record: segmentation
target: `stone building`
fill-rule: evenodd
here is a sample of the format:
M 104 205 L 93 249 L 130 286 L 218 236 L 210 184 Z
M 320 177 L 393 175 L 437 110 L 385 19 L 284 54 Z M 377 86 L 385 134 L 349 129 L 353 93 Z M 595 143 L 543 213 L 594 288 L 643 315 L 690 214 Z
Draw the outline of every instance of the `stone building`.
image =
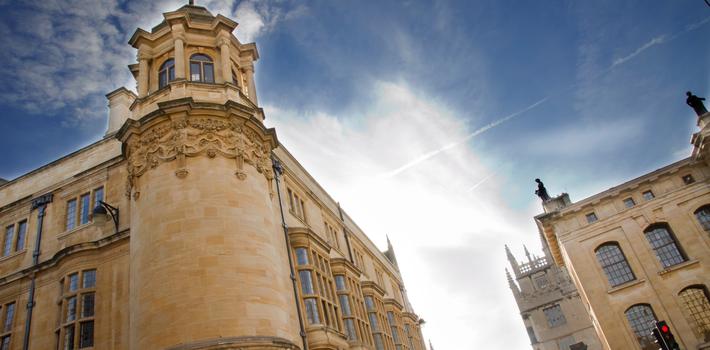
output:
M 410 305 L 391 245 L 382 253 L 278 140 L 276 130 L 265 127 L 263 110 L 259 108 L 252 66 L 259 56 L 255 43 L 241 44 L 232 33 L 238 24 L 222 15 L 214 16 L 203 7 L 188 5 L 164 15 L 164 20 L 149 31 L 138 29 L 128 42 L 138 51 L 138 62 L 129 66 L 137 82 L 137 95 L 123 87 L 107 94 L 110 115 L 105 138 L 8 182 L 0 184 L 0 223 L 3 229 L 0 263 L 0 349 L 120 349 L 143 350 L 168 349 L 326 349 L 425 350 L 418 317 Z
M 507 279 L 516 301 L 529 337 L 534 350 L 597 350 L 602 349 L 588 314 L 582 303 L 580 296 L 565 269 L 554 264 L 544 241 L 543 242 L 544 257 L 532 256 L 525 247 L 526 262 L 518 261 L 507 246 L 505 248 L 507 257 L 512 269 L 514 278 L 506 268 Z
M 549 246 L 550 253 L 557 266 L 566 268 L 580 293 L 581 299 L 590 315 L 595 329 L 605 349 L 658 349 L 650 332 L 655 320 L 665 320 L 682 349 L 710 349 L 710 306 L 708 290 L 710 283 L 710 150 L 707 145 L 710 140 L 710 113 L 698 118 L 699 132 L 691 137 L 694 148 L 691 156 L 585 199 L 572 204 L 566 193 L 543 203 L 544 213 L 535 217 L 540 231 Z

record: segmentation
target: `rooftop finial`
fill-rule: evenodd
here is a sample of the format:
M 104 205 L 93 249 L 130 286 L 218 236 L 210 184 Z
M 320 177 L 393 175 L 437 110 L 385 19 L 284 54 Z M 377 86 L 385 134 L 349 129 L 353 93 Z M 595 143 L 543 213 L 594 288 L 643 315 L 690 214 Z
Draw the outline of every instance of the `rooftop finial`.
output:
M 188 4 L 192 6 L 194 5 L 194 0 L 189 0 Z

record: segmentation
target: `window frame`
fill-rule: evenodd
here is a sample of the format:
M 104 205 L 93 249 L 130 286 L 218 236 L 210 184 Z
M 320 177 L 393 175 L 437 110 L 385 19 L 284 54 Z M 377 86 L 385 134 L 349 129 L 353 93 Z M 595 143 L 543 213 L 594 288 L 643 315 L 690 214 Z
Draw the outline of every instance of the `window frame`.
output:
M 633 309 L 642 307 L 646 307 L 655 322 L 659 320 L 650 304 L 642 303 L 632 305 L 625 310 L 624 313 L 627 323 L 631 331 L 636 337 L 637 342 L 642 350 L 647 350 L 656 349 L 653 335 L 650 333 L 653 327 L 652 323 L 647 320 L 643 321 L 647 324 L 648 329 L 641 329 L 641 322 L 635 324 L 630 317 L 629 312 Z M 636 319 L 641 320 L 641 317 Z
M 693 213 L 693 217 L 694 216 L 697 223 L 698 223 L 702 230 L 706 232 L 706 233 L 710 233 L 710 204 L 704 204 L 696 209 Z M 702 212 L 708 214 L 701 217 L 698 215 Z M 704 221 L 702 218 L 706 218 L 708 219 Z
M 667 269 L 679 264 L 681 264 L 689 260 L 684 252 L 668 223 L 653 223 L 644 230 L 644 237 L 656 256 L 657 260 L 660 262 L 663 269 Z M 650 235 L 660 229 L 664 230 L 668 237 L 668 241 L 659 246 L 655 246 L 653 241 L 651 239 Z M 680 259 L 681 260 L 676 262 L 672 261 L 668 264 L 667 263 L 663 256 L 668 255 L 665 253 L 672 253 L 667 251 L 661 251 L 668 247 L 672 246 Z M 670 258 L 676 258 L 674 256 Z
M 71 350 L 93 348 L 95 345 L 95 326 L 97 310 L 97 269 L 93 268 L 88 268 L 68 273 L 65 277 L 60 280 L 60 284 L 61 296 L 57 303 L 59 308 L 57 324 L 55 331 L 57 342 L 57 349 Z M 85 325 L 90 325 L 91 333 L 90 344 L 84 344 L 82 335 Z M 89 285 L 85 284 L 87 274 L 92 275 L 93 284 Z M 91 307 L 91 314 L 86 314 L 86 309 L 89 304 Z M 87 296 L 92 298 L 90 303 L 85 302 Z M 67 343 L 71 338 L 71 347 Z M 69 317 L 71 309 L 72 317 Z M 71 329 L 71 333 L 67 332 Z
M 174 57 L 169 57 L 159 66 L 158 73 L 158 90 L 169 85 L 169 83 L 175 80 L 175 61 Z M 162 80 L 164 73 L 165 75 L 165 81 Z
M 655 199 L 655 195 L 651 189 L 649 189 L 647 190 L 642 192 L 642 196 L 645 201 L 649 201 Z
M 2 349 L 7 339 L 8 344 L 11 344 L 12 340 L 12 336 L 13 330 L 15 326 L 15 322 L 17 313 L 17 302 L 15 300 L 5 303 L 0 306 L 0 321 L 2 322 L 0 325 L 0 349 Z M 12 314 L 8 323 L 8 315 L 10 307 L 12 307 Z
M 710 306 L 710 293 L 705 285 L 701 284 L 693 284 L 695 285 L 690 285 L 682 289 L 678 294 L 680 300 L 684 310 L 684 314 L 694 332 L 698 337 L 706 342 L 710 341 Z M 702 311 L 706 311 L 708 315 L 701 315 L 701 318 L 704 324 L 700 324 L 698 317 L 695 316 L 700 313 L 696 310 L 692 310 L 687 299 L 683 294 L 687 291 L 694 290 L 699 290 L 701 294 L 705 297 L 705 303 L 709 306 L 704 306 Z M 696 309 L 698 307 L 692 307 Z
M 622 200 L 623 203 L 625 208 L 628 209 L 632 208 L 636 206 L 636 203 L 633 197 L 628 197 Z M 630 206 L 629 204 L 630 202 Z
M 596 247 L 594 251 L 597 262 L 607 278 L 607 281 L 612 288 L 634 281 L 636 277 L 619 243 L 615 241 L 603 243 Z M 606 265 L 602 262 L 600 255 L 600 251 L 606 247 L 614 247 L 618 250 L 619 254 L 622 259 L 617 261 L 612 261 Z M 625 267 L 628 268 L 628 274 L 624 271 L 623 271 L 625 275 L 630 275 L 631 279 L 626 279 L 617 283 L 614 282 L 614 278 L 610 272 L 618 272 L 618 269 L 612 270 L 611 267 L 623 264 L 622 269 Z M 611 257 L 607 255 L 605 260 L 609 260 Z
M 330 269 L 330 262 L 327 254 L 317 251 L 311 247 L 303 245 L 299 245 L 292 248 L 300 294 L 303 305 L 304 315 L 306 325 L 311 326 L 326 327 L 340 332 L 344 328 L 341 320 L 340 307 L 336 295 L 334 279 Z M 299 258 L 298 252 L 304 250 L 307 254 L 307 259 L 304 261 Z M 310 283 L 310 289 L 304 288 L 306 282 L 304 278 L 305 275 L 309 275 Z
M 595 212 L 593 211 L 586 214 L 585 215 L 586 220 L 588 224 L 591 224 L 599 220 Z
M 188 61 L 190 74 L 190 81 L 202 83 L 206 83 L 215 84 L 215 66 L 214 61 L 211 56 L 205 53 L 198 52 L 191 55 Z M 207 66 L 211 66 L 211 80 L 208 80 L 205 68 Z M 193 64 L 198 66 L 199 72 L 195 73 L 193 70 Z M 204 56 L 208 60 L 203 60 L 195 59 L 196 56 Z M 198 80 L 194 79 L 196 73 L 198 76 Z
M 105 185 L 99 185 L 88 191 L 81 191 L 76 195 L 68 196 L 65 201 L 64 232 L 68 232 L 76 230 L 92 223 L 93 221 L 93 210 L 97 205 L 99 201 L 105 201 Z M 87 196 L 88 196 L 88 203 L 86 221 L 82 220 L 85 203 L 81 200 Z M 73 203 L 73 209 L 70 208 L 70 203 Z
M 1 239 L 2 249 L 0 252 L 0 258 L 8 257 L 26 250 L 27 244 L 27 237 L 29 226 L 27 217 L 5 226 Z M 10 240 L 8 242 L 8 232 L 12 232 L 10 236 Z

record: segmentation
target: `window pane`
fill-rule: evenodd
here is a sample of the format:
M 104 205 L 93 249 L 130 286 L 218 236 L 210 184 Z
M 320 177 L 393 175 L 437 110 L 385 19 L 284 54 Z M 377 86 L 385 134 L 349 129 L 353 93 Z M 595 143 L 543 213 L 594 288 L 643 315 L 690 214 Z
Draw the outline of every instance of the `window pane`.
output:
M 341 275 L 335 275 L 335 279 L 336 287 L 338 291 L 346 290 L 345 281 L 345 276 Z
M 84 317 L 90 317 L 94 316 L 95 299 L 95 295 L 94 293 L 90 293 L 88 294 L 83 294 L 82 297 L 82 306 L 81 308 L 82 312 L 81 316 Z
M 379 334 L 374 334 L 374 337 L 376 350 L 384 350 L 384 343 L 382 337 L 382 335 L 378 333 Z
M 25 246 L 26 235 L 27 227 L 27 221 L 23 221 L 18 224 L 18 228 L 16 244 L 15 249 L 17 251 L 23 250 Z
M 94 190 L 94 194 L 93 207 L 95 207 L 99 205 L 99 202 L 104 200 L 104 191 L 103 187 L 100 187 Z
M 340 302 L 343 316 L 346 317 L 351 316 L 352 314 L 350 306 L 349 299 L 348 295 L 342 294 L 343 295 L 339 295 Z
M 646 305 L 636 305 L 626 310 L 626 316 L 632 329 L 636 335 L 640 345 L 643 350 L 657 349 L 654 345 L 654 337 L 651 335 L 651 331 L 654 326 L 653 324 L 656 320 L 655 316 L 650 306 Z
M 319 324 L 320 322 L 316 299 L 314 298 L 306 298 L 305 297 L 304 302 L 306 308 L 306 312 L 307 318 L 309 324 Z
M 200 63 L 190 63 L 190 70 L 191 80 L 194 81 L 201 81 Z
M 626 208 L 630 208 L 634 206 L 635 206 L 635 201 L 631 198 L 627 198 L 624 200 L 624 204 Z
M 208 62 L 212 62 L 212 59 L 208 56 L 204 54 L 195 54 L 191 56 L 190 60 L 193 61 L 199 61 Z
M 91 288 L 95 287 L 96 283 L 96 270 L 85 270 L 87 271 L 83 271 L 83 277 L 82 288 Z
M 80 198 L 81 211 L 80 220 L 80 224 L 84 224 L 88 222 L 89 221 L 90 205 L 90 196 L 88 193 L 83 195 Z
M 654 198 L 655 197 L 652 191 L 646 191 L 642 193 L 645 200 L 650 200 Z
M 69 291 L 73 291 L 77 290 L 78 286 L 78 273 L 74 273 L 70 275 L 69 274 L 68 283 L 69 283 L 68 287 Z
M 311 271 L 309 270 L 301 270 L 300 272 L 299 270 L 299 275 L 301 282 L 302 293 L 305 294 L 315 294 L 314 291 L 313 287 Z
M 11 252 L 13 242 L 14 234 L 14 225 L 7 227 L 5 232 L 4 239 L 3 252 L 3 256 L 8 256 Z
M 365 304 L 368 311 L 374 310 L 375 309 L 374 302 L 371 296 L 365 296 Z
M 710 301 L 708 300 L 708 296 L 704 288 L 700 287 L 695 287 L 691 288 L 688 288 L 680 293 L 680 297 L 685 307 L 689 319 L 693 320 L 693 325 L 696 331 L 705 342 L 710 341 Z
M 159 74 L 159 88 L 161 88 L 167 85 L 167 71 L 161 71 Z
M 67 307 L 66 322 L 68 322 L 76 320 L 76 297 L 71 297 L 67 299 Z
M 706 207 L 699 209 L 695 214 L 697 219 L 704 230 L 709 231 L 710 231 L 710 208 Z
M 67 202 L 66 230 L 67 229 L 68 230 L 73 229 L 76 225 L 76 209 L 77 201 L 74 199 Z
M 214 71 L 213 64 L 209 63 L 210 64 L 205 63 L 204 65 L 203 63 L 204 71 L 204 81 L 207 82 L 213 83 L 214 81 Z
M 4 332 L 8 332 L 12 330 L 12 326 L 15 310 L 15 305 L 16 304 L 13 303 L 6 305 L 5 316 L 4 322 L 3 329 Z
M 307 248 L 296 248 L 297 264 L 300 265 L 305 265 L 309 263 Z
M 607 277 L 611 286 L 614 287 L 635 279 L 635 277 L 620 248 L 615 244 L 609 244 L 599 247 L 596 252 L 597 258 Z
M 350 319 L 345 319 L 345 326 L 347 337 L 348 340 L 352 341 L 356 341 L 357 339 L 357 333 L 356 333 L 353 319 L 348 318 Z
M 80 324 L 80 329 L 79 348 L 93 347 L 94 342 L 94 321 L 87 321 Z
M 11 337 L 12 336 L 8 335 L 2 338 L 0 346 L 0 350 L 10 350 L 10 341 Z
M 368 316 L 370 323 L 372 331 L 375 332 L 379 331 L 379 326 L 376 313 L 372 312 L 368 313 Z
M 679 250 L 673 238 L 668 230 L 664 227 L 658 227 L 652 230 L 647 231 L 645 235 L 655 252 L 657 257 L 662 264 L 664 268 L 684 262 L 685 259 Z
M 73 350 L 74 348 L 74 338 L 75 340 L 74 333 L 75 329 L 73 323 L 72 325 L 65 327 L 65 335 L 64 350 Z

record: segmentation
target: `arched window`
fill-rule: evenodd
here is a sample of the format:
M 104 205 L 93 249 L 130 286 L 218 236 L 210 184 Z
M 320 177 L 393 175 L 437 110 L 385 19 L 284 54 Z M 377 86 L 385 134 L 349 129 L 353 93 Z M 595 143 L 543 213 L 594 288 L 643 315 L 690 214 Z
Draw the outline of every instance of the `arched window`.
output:
M 654 322 L 657 321 L 656 317 L 650 305 L 646 304 L 636 304 L 627 309 L 625 313 L 630 326 L 634 332 L 640 345 L 642 350 L 655 350 L 659 348 L 654 342 L 654 338 L 651 333 L 654 326 Z
M 595 252 L 598 260 L 608 279 L 610 285 L 614 287 L 633 280 L 636 279 L 622 251 L 617 243 L 612 242 L 610 243 L 606 243 L 598 247 Z
M 174 59 L 173 58 L 167 60 L 161 65 L 158 73 L 159 83 L 159 88 L 166 86 L 169 82 L 175 79 L 175 70 Z
M 214 83 L 214 67 L 212 59 L 208 56 L 203 54 L 193 54 L 190 59 L 190 75 L 192 81 Z
M 706 205 L 696 210 L 695 213 L 696 218 L 705 231 L 706 231 L 710 232 L 710 205 Z
M 710 303 L 707 288 L 701 285 L 697 285 L 693 286 L 690 286 L 682 290 L 679 294 L 679 296 L 685 306 L 688 318 L 694 323 L 694 327 L 699 335 L 704 338 L 705 342 L 710 341 Z
M 679 249 L 677 244 L 669 228 L 666 224 L 659 224 L 651 226 L 645 230 L 645 235 L 651 246 L 655 252 L 657 257 L 664 267 L 665 268 L 684 262 L 686 259 Z

